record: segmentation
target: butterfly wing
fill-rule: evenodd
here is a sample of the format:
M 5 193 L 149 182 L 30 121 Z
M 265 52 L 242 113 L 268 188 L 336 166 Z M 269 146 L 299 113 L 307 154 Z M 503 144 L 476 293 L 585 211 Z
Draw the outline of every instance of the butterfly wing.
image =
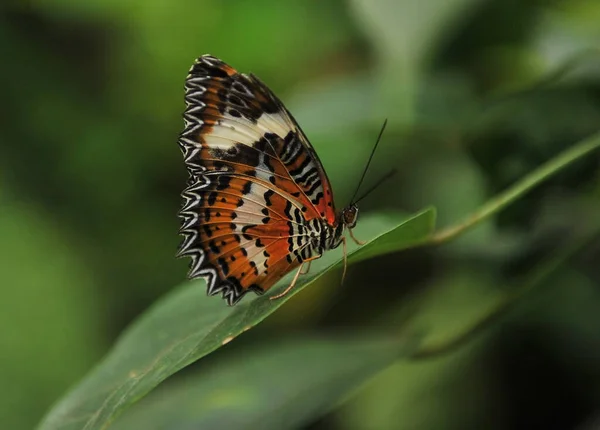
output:
M 324 219 L 332 226 L 335 222 L 335 212 L 330 184 L 318 157 L 292 116 L 271 91 L 254 76 L 239 73 L 225 63 L 211 56 L 202 56 L 194 63 L 186 80 L 185 91 L 186 109 L 184 113 L 185 128 L 179 141 L 190 176 L 188 186 L 183 194 L 184 204 L 180 212 L 183 222 L 181 230 L 184 238 L 179 254 L 192 257 L 189 277 L 207 276 L 209 294 L 222 293 L 230 305 L 234 304 L 249 290 L 262 293 L 310 255 L 313 245 L 309 239 L 309 231 L 317 220 Z

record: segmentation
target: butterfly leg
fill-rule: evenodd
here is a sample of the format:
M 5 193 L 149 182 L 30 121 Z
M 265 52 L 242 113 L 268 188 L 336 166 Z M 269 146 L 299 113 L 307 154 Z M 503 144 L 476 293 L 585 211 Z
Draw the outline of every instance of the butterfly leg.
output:
M 300 266 L 295 275 L 291 283 L 283 292 L 278 294 L 271 297 L 270 296 L 270 300 L 273 300 L 278 299 L 288 294 L 290 290 L 294 287 L 298 279 L 300 274 L 306 274 L 310 268 L 310 265 L 311 261 L 321 257 L 321 255 L 318 255 L 306 260 L 304 260 L 304 261 Z M 308 267 L 305 273 L 302 270 L 305 263 L 308 263 Z
M 280 298 L 283 297 L 288 294 L 290 290 L 294 287 L 301 272 L 303 267 L 303 264 L 301 264 L 289 286 L 281 293 L 278 294 L 270 297 L 270 300 L 275 300 Z
M 342 276 L 341 284 L 343 284 L 345 278 L 347 266 L 347 256 L 346 237 L 344 236 L 342 236 L 341 241 L 342 239 L 343 251 L 343 256 L 344 264 Z
M 368 242 L 366 241 L 361 241 L 356 238 L 353 233 L 352 229 L 348 229 L 350 235 L 353 240 L 356 244 L 361 245 L 361 246 L 366 244 Z
M 302 273 L 299 274 L 303 275 L 308 274 L 310 270 L 312 260 L 307 260 L 308 262 L 306 270 L 300 272 Z

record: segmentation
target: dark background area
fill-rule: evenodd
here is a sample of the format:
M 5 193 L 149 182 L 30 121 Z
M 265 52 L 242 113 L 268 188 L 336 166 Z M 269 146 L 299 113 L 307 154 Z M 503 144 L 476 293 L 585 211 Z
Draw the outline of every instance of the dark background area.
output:
M 183 81 L 194 58 L 206 52 L 218 56 L 240 71 L 256 73 L 286 103 L 314 145 L 332 181 L 338 208 L 348 203 L 384 118 L 390 121 L 367 180 L 372 182 L 393 166 L 400 172 L 361 203 L 362 213 L 391 209 L 413 212 L 432 204 L 438 208 L 438 225 L 454 223 L 539 165 L 600 128 L 600 1 L 570 0 L 273 1 L 51 1 L 32 0 L 3 7 L 0 16 L 2 123 L 0 134 L 0 388 L 0 421 L 6 429 L 31 429 L 49 407 L 102 357 L 123 328 L 160 297 L 184 280 L 187 262 L 173 258 L 179 243 L 177 213 L 186 173 L 176 140 L 183 125 Z M 396 364 L 376 377 L 329 415 L 306 427 L 312 429 L 536 429 L 586 429 L 600 422 L 600 244 L 594 240 L 497 324 L 453 353 L 428 361 Z M 600 224 L 598 157 L 596 153 L 544 183 L 496 217 L 447 246 L 403 252 L 353 266 L 343 287 L 337 275 L 322 278 L 244 338 L 240 345 L 211 356 L 242 353 L 247 344 L 335 327 L 349 329 L 401 320 L 414 301 L 426 303 L 436 321 L 452 326 L 488 309 L 496 292 L 512 287 L 577 235 Z

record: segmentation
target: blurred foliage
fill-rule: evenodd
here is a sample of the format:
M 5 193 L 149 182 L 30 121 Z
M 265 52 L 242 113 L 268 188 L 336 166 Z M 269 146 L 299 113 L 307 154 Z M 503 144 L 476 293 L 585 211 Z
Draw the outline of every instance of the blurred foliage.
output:
M 377 215 L 387 209 L 413 213 L 430 204 L 437 207 L 440 226 L 451 226 L 538 166 L 598 130 L 600 122 L 600 3 L 595 0 L 446 0 L 252 1 L 49 1 L 10 2 L 0 10 L 4 110 L 0 144 L 0 220 L 3 299 L 0 303 L 0 386 L 4 388 L 0 416 L 4 428 L 31 429 L 66 390 L 98 362 L 124 328 L 155 301 L 184 280 L 187 262 L 173 259 L 179 241 L 177 212 L 186 175 L 175 139 L 182 127 L 183 80 L 193 59 L 202 53 L 216 54 L 240 70 L 256 73 L 281 97 L 311 139 L 334 185 L 338 208 L 349 200 L 384 117 L 390 122 L 367 181 L 372 182 L 394 166 L 400 173 L 361 203 L 361 214 Z M 597 226 L 600 202 L 599 156 L 595 153 L 555 175 L 490 221 L 441 247 L 403 251 L 353 265 L 342 287 L 336 271 L 322 276 L 259 326 L 167 381 L 122 419 L 132 422 L 164 392 L 190 391 L 203 403 L 203 384 L 217 383 L 229 366 L 242 379 L 263 361 L 279 378 L 247 383 L 259 390 L 293 396 L 295 363 L 309 364 L 311 359 L 344 360 L 334 354 L 337 336 L 321 351 L 316 336 L 329 329 L 341 330 L 351 346 L 371 335 L 374 343 L 390 332 L 400 333 L 407 321 L 429 330 L 428 315 L 436 320 L 433 339 L 451 338 L 495 308 L 495 298 L 520 287 L 530 274 Z M 282 410 L 294 415 L 288 424 L 312 429 L 479 428 L 574 428 L 595 418 L 600 404 L 600 298 L 599 243 L 595 240 L 564 260 L 502 319 L 457 350 L 427 360 L 381 364 L 383 372 L 360 387 L 369 374 L 358 372 L 343 390 L 329 389 L 327 406 L 306 395 Z M 274 366 L 278 346 L 292 355 L 287 366 Z M 359 355 L 345 367 L 322 366 L 353 374 Z M 171 407 L 161 418 L 176 428 Z M 310 399 L 312 414 L 298 415 Z M 191 418 L 197 417 L 192 399 L 187 399 Z M 257 361 L 240 370 L 240 358 Z M 307 342 L 306 362 L 297 356 Z
M 70 393 L 62 400 L 44 420 L 42 429 L 103 429 L 133 403 L 176 372 L 225 345 L 266 318 L 303 289 L 317 281 L 324 272 L 343 265 L 338 255 L 329 252 L 311 266 L 311 272 L 300 279 L 292 291 L 275 302 L 268 295 L 230 307 L 206 297 L 206 281 L 199 280 L 174 291 L 158 302 L 124 333 L 105 359 Z M 349 264 L 404 249 L 429 237 L 434 228 L 435 210 L 429 209 L 402 221 L 397 227 L 398 216 L 379 214 L 362 220 L 356 234 L 375 238 L 359 248 L 355 243 L 348 246 L 347 260 Z M 371 347 L 374 356 L 392 357 L 398 346 L 411 343 L 409 338 L 388 335 L 390 339 L 378 350 Z M 345 374 L 342 367 L 333 360 L 329 378 L 335 381 Z M 272 290 L 288 287 L 295 273 L 289 273 Z M 268 364 L 268 370 L 276 379 L 280 370 Z M 342 392 L 341 384 L 330 383 L 329 388 Z M 321 407 L 324 400 L 330 400 L 332 396 L 325 396 L 316 404 Z M 373 368 L 370 358 L 361 367 Z M 310 369 L 307 365 L 306 374 L 324 369 Z M 240 413 L 235 421 L 243 421 L 244 414 Z M 352 365 L 345 373 L 355 371 Z M 254 411 L 264 410 L 255 406 Z M 286 362 L 279 362 L 287 368 Z M 289 387 L 292 396 L 295 391 Z

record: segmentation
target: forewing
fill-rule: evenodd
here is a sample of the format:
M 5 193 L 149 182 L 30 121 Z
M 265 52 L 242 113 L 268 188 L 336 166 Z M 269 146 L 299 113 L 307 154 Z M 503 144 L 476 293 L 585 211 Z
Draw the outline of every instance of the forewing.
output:
M 239 73 L 215 57 L 203 56 L 194 63 L 186 81 L 186 96 L 185 127 L 179 141 L 190 176 L 188 186 L 183 194 L 185 201 L 180 214 L 183 220 L 181 231 L 185 237 L 179 253 L 192 258 L 189 276 L 193 278 L 203 276 L 207 278 L 209 294 L 222 293 L 230 305 L 234 304 L 249 290 L 262 293 L 305 259 L 310 257 L 309 225 L 323 217 L 333 224 L 335 219 L 332 195 L 329 183 L 319 160 L 306 138 L 282 103 L 255 77 Z
M 207 170 L 235 171 L 240 174 L 255 176 L 288 193 L 291 197 L 307 207 L 305 218 L 310 219 L 317 217 L 324 218 L 332 225 L 335 221 L 335 211 L 330 183 L 318 157 L 305 135 L 284 105 L 259 79 L 252 75 L 241 74 L 220 60 L 206 55 L 197 59 L 190 71 L 185 84 L 187 109 L 184 114 L 185 128 L 180 137 L 180 143 L 188 169 L 192 175 L 198 175 Z

